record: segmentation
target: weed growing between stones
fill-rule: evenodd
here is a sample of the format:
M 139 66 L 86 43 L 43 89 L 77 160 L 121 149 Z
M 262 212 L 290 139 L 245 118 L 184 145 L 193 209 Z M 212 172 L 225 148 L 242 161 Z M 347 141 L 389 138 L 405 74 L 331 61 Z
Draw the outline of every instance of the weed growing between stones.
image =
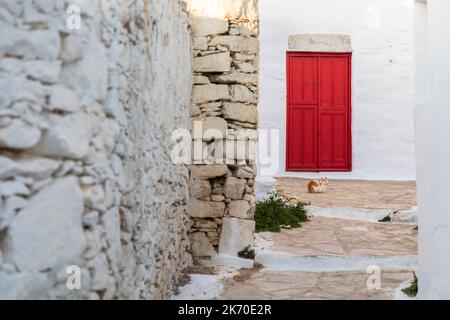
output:
M 261 201 L 256 204 L 255 220 L 256 224 L 256 232 L 279 232 L 283 228 L 301 228 L 301 222 L 307 221 L 308 217 L 306 207 L 308 204 L 297 200 L 294 198 L 286 197 L 276 192 L 274 193 L 269 193 L 269 198 L 265 200 Z
M 383 223 L 387 223 L 392 221 L 392 219 L 390 215 L 387 215 L 387 216 L 377 222 Z
M 250 245 L 248 246 L 242 250 L 243 251 L 238 252 L 238 256 L 241 258 L 252 260 L 256 259 L 255 258 L 255 251 Z
M 406 288 L 402 290 L 406 295 L 412 298 L 414 298 L 417 296 L 418 292 L 418 279 L 415 273 L 413 274 L 414 278 L 410 286 L 411 287 Z

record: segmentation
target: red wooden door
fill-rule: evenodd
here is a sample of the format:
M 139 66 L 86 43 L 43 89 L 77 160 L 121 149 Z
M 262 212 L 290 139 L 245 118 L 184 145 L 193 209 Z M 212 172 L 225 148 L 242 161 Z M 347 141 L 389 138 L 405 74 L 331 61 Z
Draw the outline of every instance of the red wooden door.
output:
M 287 56 L 287 150 L 286 166 L 288 171 L 351 171 L 351 54 L 301 53 L 294 53 L 290 52 Z

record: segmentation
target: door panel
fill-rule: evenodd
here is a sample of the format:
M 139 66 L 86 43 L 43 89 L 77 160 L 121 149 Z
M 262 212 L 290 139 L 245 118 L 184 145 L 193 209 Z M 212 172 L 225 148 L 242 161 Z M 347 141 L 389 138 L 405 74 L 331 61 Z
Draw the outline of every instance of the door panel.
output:
M 348 117 L 348 87 L 349 83 L 348 70 L 348 57 L 321 57 L 319 60 L 319 82 L 320 80 L 318 114 L 319 120 L 319 129 L 318 164 L 319 168 L 345 168 L 349 166 L 348 159 L 348 138 L 349 134 Z
M 292 106 L 290 113 L 290 124 L 289 145 L 288 150 L 290 150 L 288 161 L 292 168 L 313 168 L 317 167 L 317 110 L 316 106 Z
M 290 103 L 295 104 L 304 104 L 308 105 L 317 104 L 317 92 L 316 88 L 317 80 L 317 65 L 318 57 L 305 57 L 303 58 L 290 58 L 290 87 Z
M 287 60 L 287 149 L 286 166 L 288 171 L 351 171 L 351 54 L 347 53 L 342 54 L 312 53 L 288 53 Z
M 319 163 L 319 168 L 344 168 L 348 166 L 347 157 L 347 132 L 346 128 L 347 126 L 346 115 L 342 113 L 333 113 L 321 113 L 319 120 Z
M 347 105 L 348 81 L 348 57 L 321 57 L 319 65 L 319 78 L 320 84 L 319 93 L 320 97 L 319 104 L 320 108 L 331 108 L 335 109 L 337 108 L 346 109 Z

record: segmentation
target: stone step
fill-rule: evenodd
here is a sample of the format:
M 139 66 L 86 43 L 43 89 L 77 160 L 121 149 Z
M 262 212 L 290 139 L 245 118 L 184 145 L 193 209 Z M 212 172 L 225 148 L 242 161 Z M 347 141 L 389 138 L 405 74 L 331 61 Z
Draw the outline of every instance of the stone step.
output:
M 241 300 L 295 300 L 318 299 L 342 299 L 349 300 L 360 299 L 377 300 L 406 299 L 406 296 L 401 293 L 401 288 L 406 287 L 413 277 L 411 271 L 399 269 L 381 269 L 379 287 L 374 286 L 370 279 L 370 275 L 364 272 L 310 272 L 269 270 L 265 269 L 255 273 L 243 281 L 239 278 L 235 278 L 227 282 L 224 289 L 218 299 Z
M 257 233 L 254 245 L 256 252 L 256 261 L 268 268 L 276 270 L 291 270 L 317 272 L 324 272 L 365 270 L 372 265 L 395 268 L 415 269 L 417 264 L 417 238 L 418 232 L 413 225 L 396 223 L 376 223 L 365 221 L 319 217 L 312 217 L 309 221 L 303 224 L 302 228 L 283 230 L 279 233 Z

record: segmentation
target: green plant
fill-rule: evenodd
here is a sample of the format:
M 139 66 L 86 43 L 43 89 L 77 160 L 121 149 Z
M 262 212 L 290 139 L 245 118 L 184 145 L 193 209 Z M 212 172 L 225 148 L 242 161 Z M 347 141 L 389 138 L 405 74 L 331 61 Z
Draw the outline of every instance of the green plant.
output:
M 274 193 L 269 193 L 268 199 L 256 203 L 255 221 L 256 223 L 256 232 L 280 232 L 281 228 L 297 228 L 301 227 L 301 222 L 307 221 L 308 217 L 306 207 L 308 204 L 297 200 L 294 198 L 286 197 L 276 192 Z
M 411 286 L 402 290 L 406 295 L 412 298 L 416 297 L 418 293 L 418 279 L 415 273 L 413 273 L 414 277 L 413 281 L 411 282 Z
M 249 246 L 248 246 L 242 250 L 243 251 L 238 252 L 238 256 L 241 258 L 252 260 L 256 259 L 255 258 L 255 250 L 251 248 L 250 244 Z
M 392 220 L 391 216 L 389 215 L 387 215 L 387 216 L 377 222 L 385 223 L 393 221 Z

